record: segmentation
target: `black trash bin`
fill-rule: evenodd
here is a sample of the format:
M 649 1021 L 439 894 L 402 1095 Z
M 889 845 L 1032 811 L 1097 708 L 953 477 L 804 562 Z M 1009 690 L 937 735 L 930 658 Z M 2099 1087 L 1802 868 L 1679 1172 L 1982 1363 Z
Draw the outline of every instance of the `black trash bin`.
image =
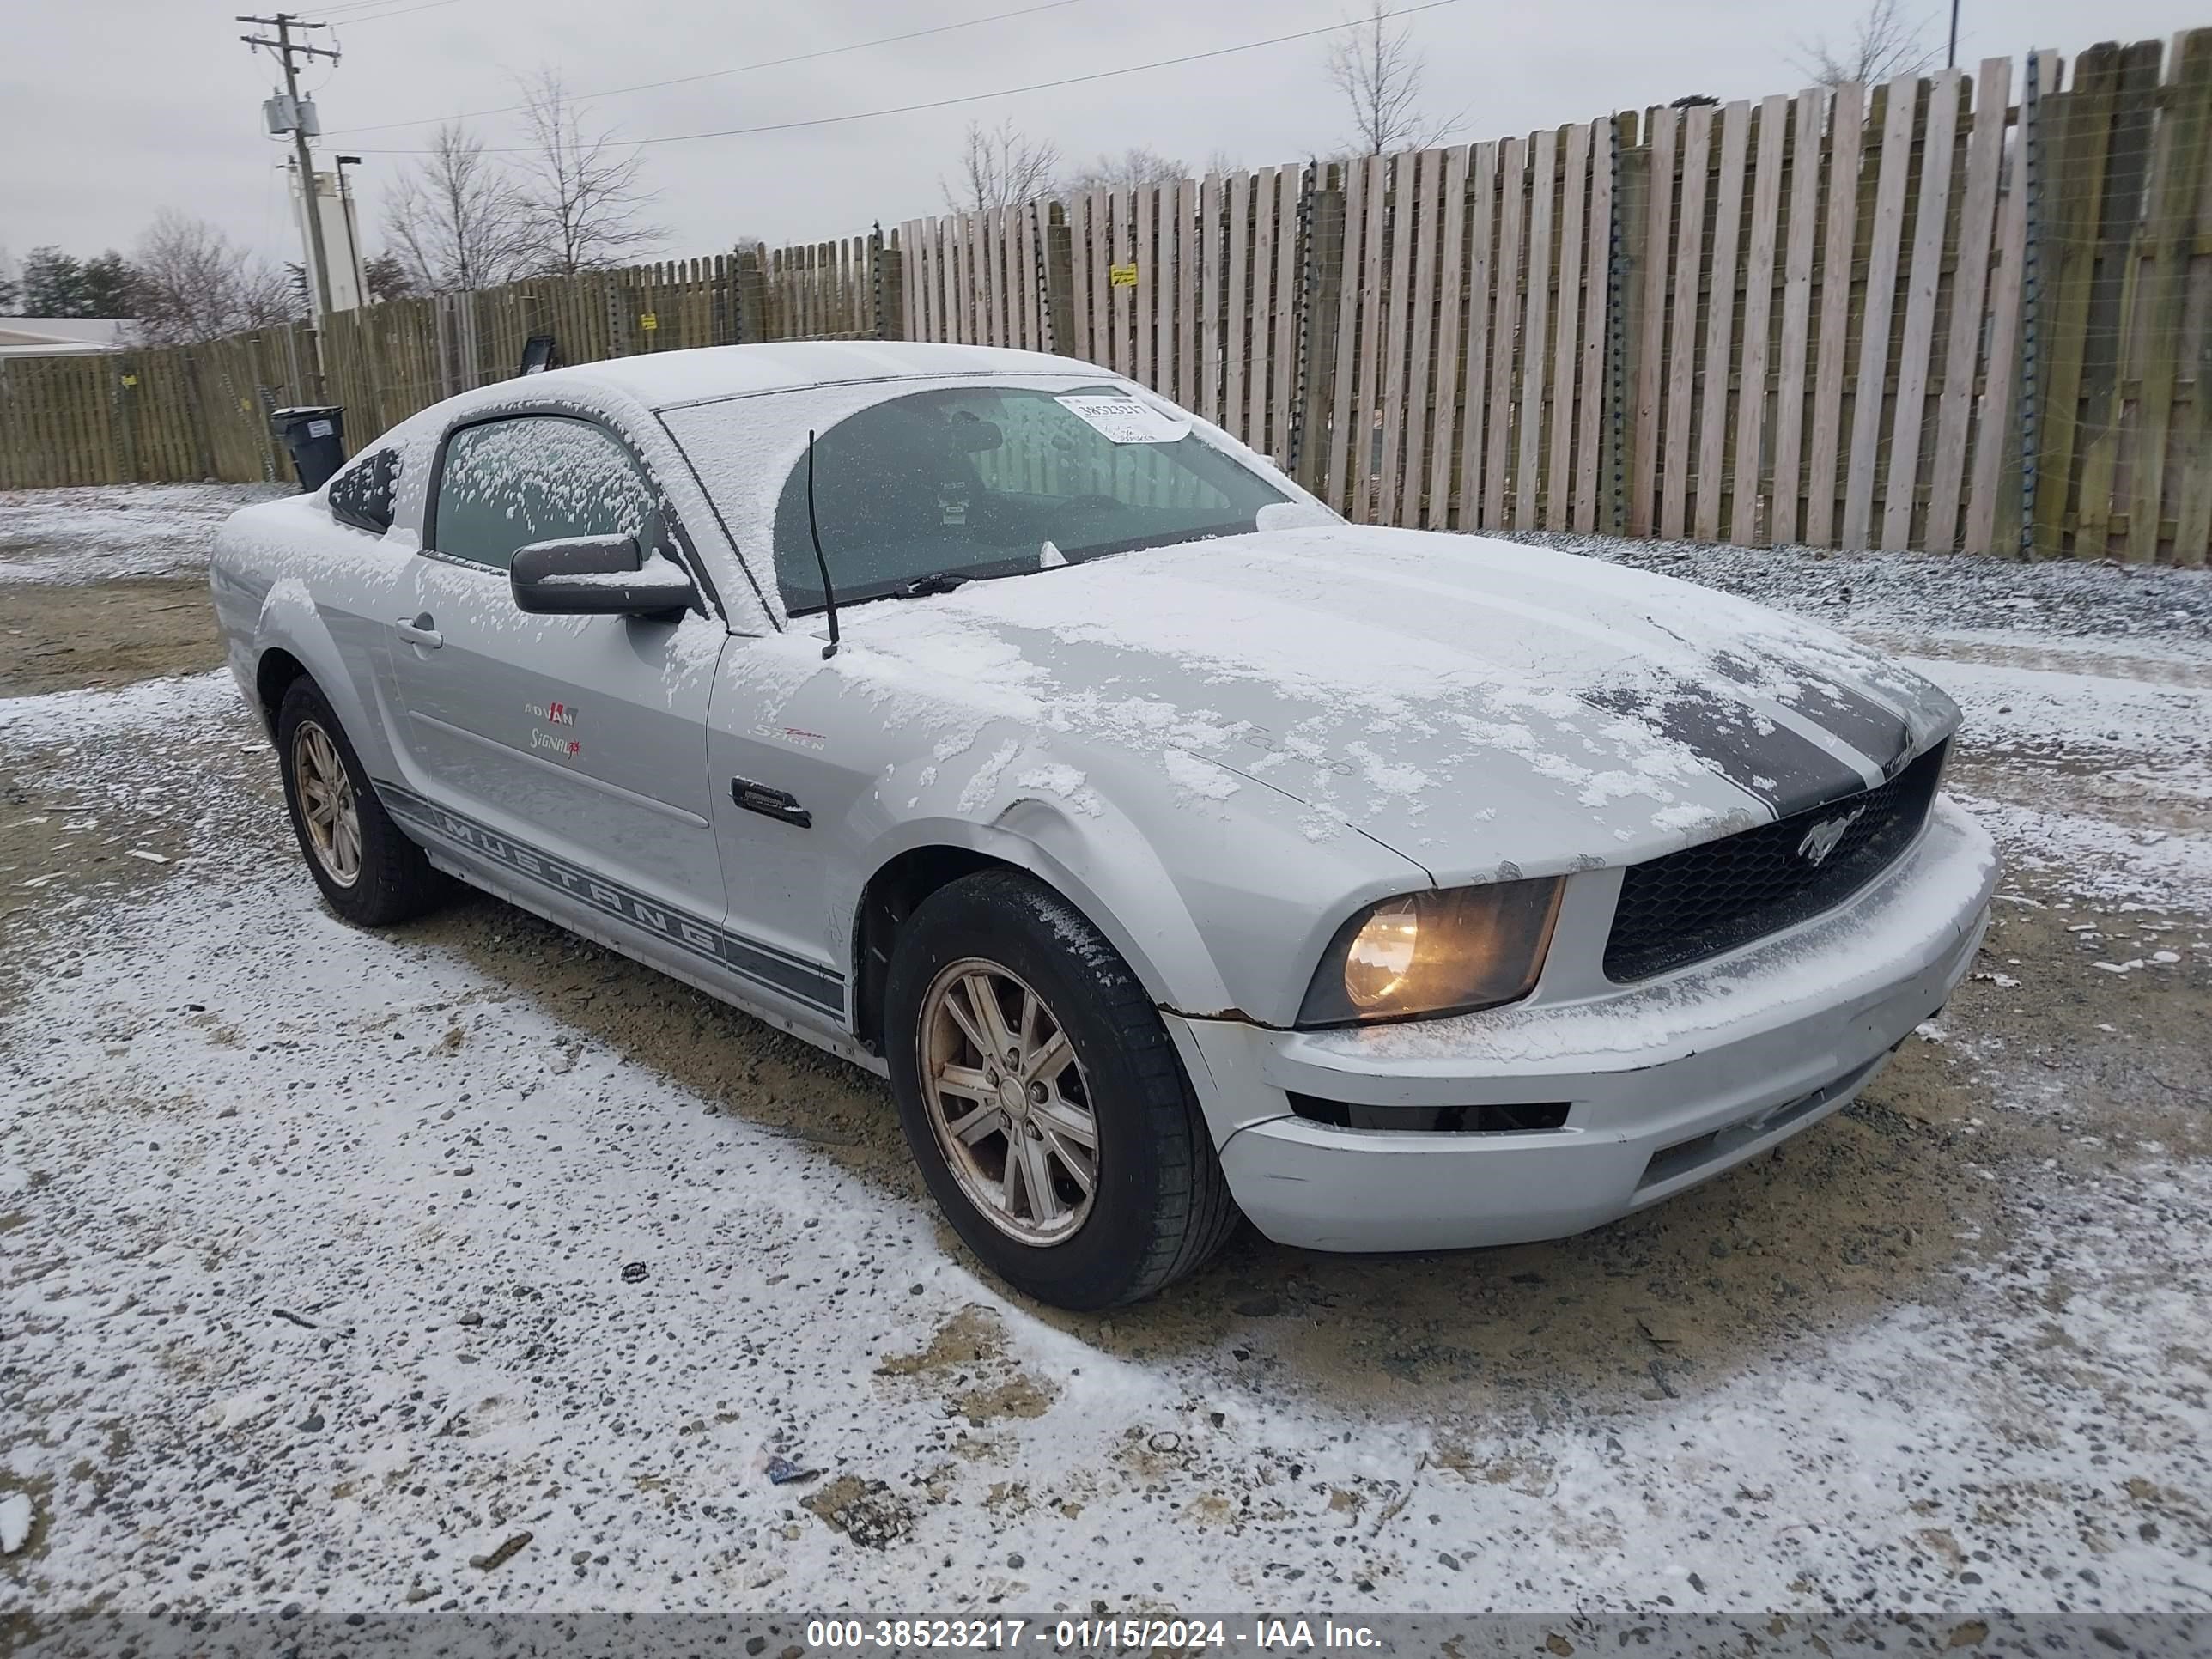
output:
M 344 463 L 343 406 L 300 406 L 275 410 L 271 416 L 272 426 L 289 453 L 303 493 L 319 489 Z

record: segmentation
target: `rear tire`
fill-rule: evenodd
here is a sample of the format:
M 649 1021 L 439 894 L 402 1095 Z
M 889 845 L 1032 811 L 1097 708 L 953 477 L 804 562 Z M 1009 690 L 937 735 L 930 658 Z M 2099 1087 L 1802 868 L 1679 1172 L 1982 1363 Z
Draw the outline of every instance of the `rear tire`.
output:
M 445 901 L 452 888 L 448 878 L 431 866 L 422 849 L 401 833 L 383 807 L 327 699 L 312 680 L 303 676 L 292 681 L 281 701 L 276 723 L 276 744 L 288 811 L 307 866 L 329 906 L 343 919 L 363 927 L 383 927 L 413 919 Z
M 1008 1285 L 1043 1302 L 1080 1312 L 1145 1298 L 1204 1264 L 1231 1235 L 1239 1219 L 1199 1107 L 1157 1009 L 1117 952 L 1079 912 L 1044 885 L 1015 871 L 986 871 L 947 884 L 918 907 L 902 931 L 886 981 L 884 1028 L 891 1078 L 907 1140 L 933 1197 L 969 1248 Z

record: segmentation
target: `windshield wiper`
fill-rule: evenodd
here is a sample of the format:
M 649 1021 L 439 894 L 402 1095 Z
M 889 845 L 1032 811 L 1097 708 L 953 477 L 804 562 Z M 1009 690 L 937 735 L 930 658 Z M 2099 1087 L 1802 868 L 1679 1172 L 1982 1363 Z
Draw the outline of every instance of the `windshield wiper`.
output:
M 810 533 L 823 584 L 829 639 L 821 653 L 824 661 L 833 657 L 838 651 L 841 640 L 836 595 L 820 538 L 816 507 L 814 482 L 815 432 L 810 428 L 806 453 L 806 498 Z
M 890 590 L 891 596 L 904 599 L 949 593 L 975 579 L 967 574 L 955 572 L 938 572 L 921 576 L 898 585 Z

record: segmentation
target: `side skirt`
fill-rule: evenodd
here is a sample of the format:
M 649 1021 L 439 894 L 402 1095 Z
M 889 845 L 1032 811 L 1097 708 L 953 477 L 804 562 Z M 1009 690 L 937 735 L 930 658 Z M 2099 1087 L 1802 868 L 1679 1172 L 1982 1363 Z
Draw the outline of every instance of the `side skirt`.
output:
M 687 984 L 746 1014 L 884 1079 L 889 1075 L 887 1060 L 867 1051 L 850 1034 L 825 1027 L 805 1017 L 794 1015 L 751 996 L 726 981 L 663 959 L 648 959 L 636 949 L 633 941 L 577 914 L 557 912 L 539 898 L 473 866 L 454 859 L 438 848 L 424 848 L 431 865 L 463 882 L 575 934 L 606 946 L 647 968 Z
M 771 946 L 635 891 L 591 870 L 386 781 L 373 781 L 380 801 L 425 848 L 482 868 L 519 877 L 572 901 L 575 913 L 605 915 L 652 943 L 642 951 L 627 951 L 658 965 L 665 956 L 682 962 L 699 958 L 736 980 L 823 1014 L 842 1025 L 845 1019 L 847 988 L 843 976 L 775 946 Z M 558 921 L 569 907 L 550 913 Z

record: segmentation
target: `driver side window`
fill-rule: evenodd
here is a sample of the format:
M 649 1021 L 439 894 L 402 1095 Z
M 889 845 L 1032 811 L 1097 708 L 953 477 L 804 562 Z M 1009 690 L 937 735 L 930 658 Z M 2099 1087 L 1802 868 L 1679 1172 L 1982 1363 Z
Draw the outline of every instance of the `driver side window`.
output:
M 437 483 L 432 546 L 444 556 L 505 571 L 518 548 L 537 542 L 584 536 L 629 535 L 649 552 L 659 537 L 654 491 L 634 455 L 612 433 L 588 421 L 565 416 L 531 415 L 477 423 L 455 432 L 447 443 Z

